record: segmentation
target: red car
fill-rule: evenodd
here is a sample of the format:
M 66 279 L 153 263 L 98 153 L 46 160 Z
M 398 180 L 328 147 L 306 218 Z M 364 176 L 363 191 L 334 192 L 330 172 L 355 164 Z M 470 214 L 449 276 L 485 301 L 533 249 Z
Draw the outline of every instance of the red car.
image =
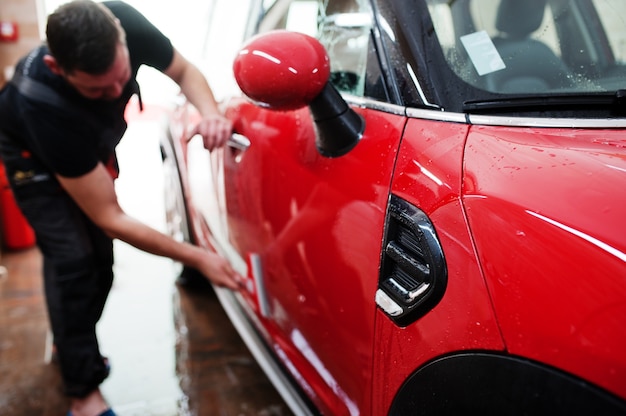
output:
M 222 101 L 236 128 L 230 147 L 209 154 L 197 137 L 187 144 L 182 140 L 197 117 L 191 107 L 181 107 L 173 116 L 163 152 L 170 185 L 168 209 L 172 233 L 223 253 L 248 280 L 242 294 L 216 290 L 235 326 L 294 413 L 338 415 L 491 414 L 523 415 L 626 414 L 626 24 L 626 8 L 621 0 L 313 0 L 272 1 L 248 0 L 237 13 L 249 16 L 238 39 L 234 23 L 228 37 L 239 45 L 227 63 L 240 89 Z M 212 24 L 228 21 L 218 0 Z M 225 40 L 223 31 L 208 38 Z

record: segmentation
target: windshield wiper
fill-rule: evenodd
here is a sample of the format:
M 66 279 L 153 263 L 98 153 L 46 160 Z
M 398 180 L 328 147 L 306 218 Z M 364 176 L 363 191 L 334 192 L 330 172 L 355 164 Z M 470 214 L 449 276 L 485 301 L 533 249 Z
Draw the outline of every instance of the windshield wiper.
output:
M 473 100 L 464 102 L 463 107 L 463 112 L 480 113 L 488 113 L 514 111 L 578 110 L 591 109 L 595 110 L 604 109 L 620 112 L 626 111 L 626 88 L 612 93 L 596 94 L 598 93 L 582 94 L 540 95 L 507 97 L 484 100 Z

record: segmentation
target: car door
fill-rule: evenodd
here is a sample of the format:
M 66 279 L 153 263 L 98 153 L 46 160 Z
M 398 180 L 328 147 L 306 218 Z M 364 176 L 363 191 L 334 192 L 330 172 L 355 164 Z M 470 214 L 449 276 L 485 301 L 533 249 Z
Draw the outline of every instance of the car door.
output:
M 275 353 L 319 408 L 328 414 L 359 414 L 370 407 L 375 304 L 381 248 L 392 170 L 405 120 L 403 108 L 389 105 L 382 111 L 374 109 L 385 104 L 352 106 L 363 120 L 365 128 L 362 137 L 351 151 L 339 157 L 322 156 L 316 146 L 317 131 L 308 108 L 286 111 L 265 110 L 247 100 L 230 100 L 226 115 L 235 121 L 235 131 L 251 141 L 247 150 L 227 150 L 223 153 L 224 205 L 230 241 L 241 257 L 247 261 L 253 285 L 244 297 Z M 331 78 L 338 89 L 344 92 L 349 103 L 380 91 L 380 72 L 370 37 L 371 13 L 366 1 L 293 1 L 280 17 L 271 8 L 258 27 L 308 31 L 319 38 L 328 51 L 331 64 Z

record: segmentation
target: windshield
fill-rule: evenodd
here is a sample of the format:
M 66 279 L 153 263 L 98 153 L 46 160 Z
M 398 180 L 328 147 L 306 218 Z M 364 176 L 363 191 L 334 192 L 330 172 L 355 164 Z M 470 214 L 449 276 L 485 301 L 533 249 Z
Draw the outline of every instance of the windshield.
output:
M 471 86 L 491 93 L 512 95 L 527 94 L 614 93 L 618 90 L 626 89 L 626 1 L 622 0 L 427 0 L 428 8 L 436 33 L 448 66 L 460 78 Z

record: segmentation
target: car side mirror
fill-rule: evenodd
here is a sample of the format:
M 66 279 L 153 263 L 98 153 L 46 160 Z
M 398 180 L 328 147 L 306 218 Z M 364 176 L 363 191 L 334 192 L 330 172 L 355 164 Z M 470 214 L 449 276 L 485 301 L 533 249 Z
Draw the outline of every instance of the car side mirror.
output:
M 362 136 L 366 124 L 361 116 L 352 110 L 332 84 L 328 82 L 330 75 L 330 62 L 324 47 L 314 38 L 305 34 L 281 30 L 276 30 L 252 37 L 242 48 L 234 60 L 233 69 L 236 81 L 244 94 L 259 106 L 280 111 L 294 110 L 308 105 L 316 127 L 316 146 L 321 155 L 328 157 L 340 157 L 354 148 Z

